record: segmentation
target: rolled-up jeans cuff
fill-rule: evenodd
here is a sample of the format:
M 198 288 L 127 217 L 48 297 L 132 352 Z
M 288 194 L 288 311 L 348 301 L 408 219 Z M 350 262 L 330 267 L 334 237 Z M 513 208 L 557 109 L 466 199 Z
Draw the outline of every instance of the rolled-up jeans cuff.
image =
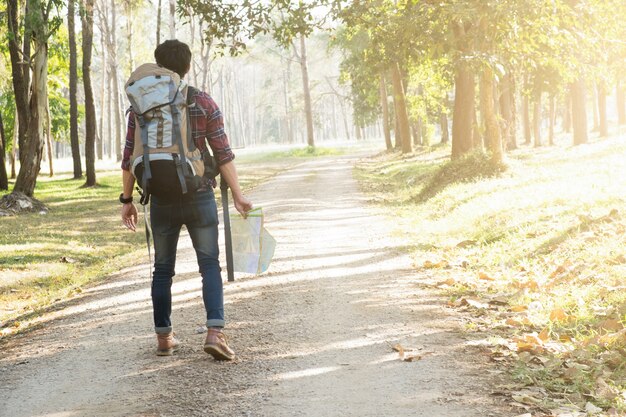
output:
M 206 325 L 207 328 L 214 327 L 224 327 L 225 325 L 225 320 L 219 319 L 209 319 L 211 320 L 207 320 Z
M 168 334 L 172 332 L 173 328 L 170 326 L 168 327 L 155 327 L 155 332 L 158 334 Z

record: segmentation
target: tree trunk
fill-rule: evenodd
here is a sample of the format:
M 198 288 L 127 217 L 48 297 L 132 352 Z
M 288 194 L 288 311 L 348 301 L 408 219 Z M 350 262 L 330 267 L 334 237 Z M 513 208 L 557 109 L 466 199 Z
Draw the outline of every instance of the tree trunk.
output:
M 527 94 L 523 93 L 522 105 L 523 119 L 524 145 L 528 145 L 531 143 L 532 135 L 531 131 L 530 110 L 529 99 Z
M 617 112 L 618 118 L 618 124 L 621 125 L 626 124 L 626 95 L 624 86 L 622 84 L 621 80 L 618 80 L 617 84 L 616 93 Z
M 107 62 L 107 56 L 105 40 L 104 36 L 101 35 L 101 65 L 100 104 L 99 109 L 100 109 L 98 125 L 98 134 L 99 142 L 97 147 L 98 159 L 102 161 L 105 151 L 105 137 L 104 133 L 106 100 L 107 94 L 104 92 L 107 91 L 107 81 L 108 77 Z M 110 112 L 106 115 L 110 120 Z M 110 144 L 110 140 L 108 140 L 106 144 Z M 108 136 L 109 139 L 110 139 L 110 130 Z M 109 157 L 110 155 L 110 147 L 109 149 Z
M 389 123 L 388 97 L 385 83 L 385 79 L 384 74 L 381 73 L 380 78 L 380 99 L 382 111 L 383 128 L 386 148 L 389 152 L 393 147 L 391 140 L 391 135 Z
M 109 48 L 110 64 L 110 76 L 112 80 L 113 88 L 113 97 L 115 120 L 115 149 L 117 162 L 122 160 L 122 116 L 121 118 L 122 112 L 119 90 L 120 92 L 118 69 L 116 30 L 117 32 L 116 17 L 116 9 L 115 0 L 111 0 L 110 4 L 111 10 L 111 22 L 110 33 L 111 35 Z
M 27 8 L 30 19 L 39 22 L 36 27 L 31 28 L 35 45 L 35 53 L 31 60 L 33 64 L 32 71 L 32 80 L 28 117 L 20 126 L 25 129 L 24 144 L 20 143 L 20 168 L 13 191 L 22 193 L 29 197 L 33 196 L 43 152 L 44 127 L 46 102 L 48 95 L 47 84 L 48 62 L 48 47 L 47 43 L 48 27 L 41 5 L 35 0 L 27 0 Z M 16 105 L 18 100 L 16 90 Z
M 593 122 L 593 127 L 592 131 L 595 132 L 600 130 L 599 124 L 598 103 L 598 93 L 594 85 L 591 89 L 592 95 L 592 100 Z
M 494 86 L 495 78 L 492 69 L 488 67 L 483 69 L 480 84 L 480 91 L 481 113 L 485 129 L 486 142 L 491 153 L 491 160 L 497 163 L 501 163 L 503 159 L 502 142 L 500 133 L 500 129 L 494 103 Z
M 77 54 L 75 30 L 75 0 L 69 0 L 68 5 L 68 17 L 69 59 L 69 90 L 70 112 L 70 140 L 73 163 L 73 178 L 77 179 L 82 177 L 82 169 L 78 133 L 78 114 L 77 91 L 77 82 L 78 78 L 77 67 Z
M 162 4 L 162 0 L 158 0 L 157 8 L 157 12 L 156 33 L 156 45 L 158 46 L 161 42 L 160 37 L 161 39 L 161 33 L 160 35 L 161 27 L 161 22 Z
M 576 145 L 587 143 L 588 139 L 587 115 L 586 110 L 584 81 L 580 80 L 580 79 L 571 84 L 572 110 L 573 140 L 573 144 Z
M 2 116 L 0 113 L 0 190 L 8 190 L 8 181 L 6 168 L 5 157 L 7 142 L 5 135 L 5 131 Z
M 169 3 L 169 23 L 170 39 L 176 39 L 176 0 L 170 0 Z
M 9 156 L 11 169 L 10 179 L 16 179 L 16 150 L 18 147 L 19 138 L 18 131 L 18 113 L 16 107 L 14 118 L 13 140 L 12 145 L 11 151 Z
M 534 146 L 539 147 L 542 145 L 541 136 L 541 92 L 536 92 L 534 99 L 533 108 L 533 126 Z
M 356 139 L 357 141 L 361 141 L 362 139 L 361 128 L 357 125 L 355 123 L 354 128 Z
M 556 98 L 554 94 L 549 97 L 549 145 L 552 146 L 554 145 L 554 136 L 556 120 Z
M 30 123 L 29 93 L 30 83 L 30 73 L 29 66 L 23 61 L 22 56 L 30 57 L 30 45 L 29 30 L 24 35 L 24 39 L 21 39 L 21 32 L 19 24 L 22 18 L 20 15 L 20 5 L 18 0 L 7 0 L 7 25 L 10 36 L 8 40 L 11 63 L 12 81 L 16 108 L 12 160 L 12 173 L 11 178 L 15 178 L 15 149 L 26 145 L 28 134 L 28 127 Z
M 501 115 L 501 133 L 503 142 L 506 146 L 506 149 L 515 149 L 512 146 L 512 128 L 513 124 L 512 119 L 513 118 L 511 100 L 511 77 L 510 72 L 507 72 L 499 84 L 499 99 L 498 103 Z
M 96 119 L 93 92 L 91 81 L 91 63 L 93 40 L 93 0 L 84 0 L 82 18 L 82 45 L 83 59 L 82 66 L 85 101 L 85 151 L 86 173 L 86 181 L 85 186 L 96 186 L 95 158 L 95 147 Z
M 480 125 L 478 121 L 478 110 L 475 106 L 474 111 L 472 118 L 473 122 L 472 123 L 472 149 L 482 149 L 484 145 L 482 144 L 484 143 L 482 139 Z
M 49 167 L 49 176 L 52 177 L 54 176 L 53 161 L 52 147 L 51 143 L 52 143 L 51 117 L 48 98 L 46 98 L 46 142 L 48 159 Z
M 507 141 L 507 145 L 508 149 L 517 149 L 517 137 L 518 115 L 516 97 L 516 81 L 515 77 L 513 73 L 508 73 L 507 79 L 509 82 L 509 99 L 511 111 L 510 127 L 509 128 L 510 135 Z
M 449 135 L 448 118 L 445 112 L 441 112 L 439 118 L 442 136 L 441 137 L 441 144 L 445 144 L 449 142 Z
M 605 81 L 598 82 L 597 91 L 598 98 L 599 126 L 599 137 L 607 137 L 608 135 L 607 107 L 607 91 Z
M 314 139 L 312 109 L 307 62 L 305 39 L 304 35 L 300 35 L 300 63 L 301 67 L 303 88 L 305 107 L 305 112 L 307 131 L 307 144 L 312 147 L 315 146 Z
M 565 94 L 564 112 L 563 119 L 563 131 L 566 133 L 570 133 L 572 128 L 572 105 L 571 90 Z
M 455 96 L 453 113 L 452 136 L 452 150 L 451 155 L 452 159 L 456 159 L 471 151 L 474 147 L 473 140 L 473 129 L 475 110 L 475 84 L 474 75 L 465 63 L 457 64 L 455 83 Z
M 131 74 L 135 67 L 133 52 L 133 28 L 132 21 L 133 23 L 132 6 L 131 1 L 127 0 L 126 3 L 127 8 L 126 13 L 127 14 L 126 19 L 126 24 L 127 22 L 126 28 L 128 40 L 128 74 Z
M 410 128 L 406 104 L 404 89 L 402 83 L 402 77 L 399 65 L 399 63 L 393 64 L 391 69 L 394 98 L 394 105 L 396 118 L 398 123 L 401 146 L 402 153 L 410 153 L 412 150 Z
M 422 122 L 421 118 L 418 118 L 417 122 L 412 124 L 411 125 L 411 132 L 414 146 L 420 146 L 424 144 L 424 139 L 422 135 L 422 128 L 423 130 Z
M 113 102 L 112 93 L 112 79 L 110 69 L 106 73 L 107 79 L 107 127 L 107 131 L 109 158 L 112 159 L 116 150 L 114 144 L 113 137 L 114 139 L 114 133 L 112 127 L 112 100 Z
M 394 149 L 401 149 L 402 145 L 402 141 L 399 124 L 398 118 L 396 114 L 395 113 L 395 102 L 394 104 Z

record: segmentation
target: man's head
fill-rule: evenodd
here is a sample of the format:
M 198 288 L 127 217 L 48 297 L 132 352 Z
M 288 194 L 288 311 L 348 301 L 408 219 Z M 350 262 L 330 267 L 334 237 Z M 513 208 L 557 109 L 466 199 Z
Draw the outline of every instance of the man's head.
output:
M 157 64 L 179 74 L 182 78 L 190 70 L 191 52 L 188 45 L 175 39 L 171 40 L 168 40 L 158 45 L 154 52 L 154 56 Z

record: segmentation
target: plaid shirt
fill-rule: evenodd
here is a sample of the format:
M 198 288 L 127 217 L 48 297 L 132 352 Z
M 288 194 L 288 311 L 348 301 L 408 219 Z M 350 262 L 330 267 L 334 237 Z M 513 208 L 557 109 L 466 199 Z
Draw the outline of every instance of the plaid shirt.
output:
M 224 131 L 224 127 L 222 113 L 212 98 L 207 93 L 197 90 L 193 100 L 197 105 L 188 109 L 189 113 L 193 139 L 197 148 L 203 153 L 207 151 L 207 140 L 218 165 L 222 165 L 233 160 L 235 157 L 230 147 L 227 136 Z M 121 168 L 129 172 L 131 164 L 130 159 L 134 151 L 135 135 L 135 114 L 131 109 L 129 112 L 126 139 Z

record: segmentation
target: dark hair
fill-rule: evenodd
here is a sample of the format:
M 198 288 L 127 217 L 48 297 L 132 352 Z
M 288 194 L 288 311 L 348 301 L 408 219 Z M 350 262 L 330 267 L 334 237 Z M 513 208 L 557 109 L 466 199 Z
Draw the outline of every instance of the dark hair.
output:
M 182 78 L 188 71 L 190 67 L 191 57 L 191 52 L 188 45 L 175 39 L 167 40 L 157 46 L 154 52 L 154 56 L 157 64 L 179 74 Z

